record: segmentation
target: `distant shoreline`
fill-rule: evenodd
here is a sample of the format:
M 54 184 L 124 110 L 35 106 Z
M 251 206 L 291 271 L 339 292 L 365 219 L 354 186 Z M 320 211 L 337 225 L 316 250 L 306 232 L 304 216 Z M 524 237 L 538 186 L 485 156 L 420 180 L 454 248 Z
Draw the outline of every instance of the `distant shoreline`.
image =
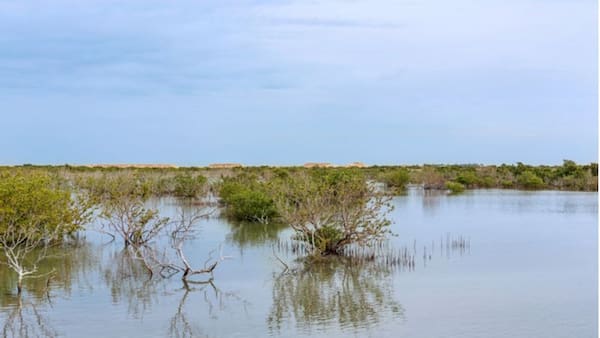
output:
M 521 162 L 493 164 L 465 163 L 433 163 L 411 164 L 367 164 L 360 162 L 354 162 L 346 164 L 340 164 L 324 162 L 309 162 L 302 164 L 279 165 L 269 164 L 248 165 L 241 163 L 213 163 L 206 165 L 179 165 L 167 163 L 109 163 L 87 164 L 31 164 L 27 163 L 23 164 L 0 164 L 0 168 L 36 167 L 59 168 L 96 168 L 101 169 L 106 168 L 129 169 L 221 169 L 244 168 L 394 168 L 398 167 L 405 168 L 414 168 L 426 166 L 435 167 L 445 167 L 449 166 L 468 167 L 516 166 L 520 164 L 532 167 L 560 167 L 560 164 L 525 164 Z M 599 162 L 588 162 L 590 166 Z
M 160 177 L 189 176 L 204 176 L 212 182 L 217 182 L 225 177 L 248 173 L 267 181 L 273 176 L 305 170 L 320 170 L 325 172 L 333 170 L 357 170 L 364 174 L 366 179 L 385 183 L 389 188 L 402 189 L 408 184 L 419 184 L 428 190 L 447 190 L 458 192 L 468 189 L 491 188 L 533 190 L 598 191 L 598 163 L 580 164 L 566 159 L 562 165 L 528 165 L 523 163 L 494 165 L 472 164 L 434 164 L 412 165 L 367 165 L 360 162 L 338 165 L 322 162 L 313 162 L 292 166 L 248 166 L 238 163 L 216 163 L 205 166 L 191 166 L 187 167 L 170 164 L 103 164 L 81 165 L 34 165 L 28 164 L 12 166 L 0 166 L 0 170 L 8 171 L 15 170 L 41 170 L 69 176 L 82 176 L 103 173 L 115 175 L 128 175 L 133 174 L 146 180 L 155 181 Z

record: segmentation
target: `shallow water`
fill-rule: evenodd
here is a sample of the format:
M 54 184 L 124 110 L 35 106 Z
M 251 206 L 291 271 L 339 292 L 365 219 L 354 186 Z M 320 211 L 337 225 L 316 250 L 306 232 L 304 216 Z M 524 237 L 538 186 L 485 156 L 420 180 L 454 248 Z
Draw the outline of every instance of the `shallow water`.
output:
M 7 336 L 124 337 L 204 336 L 217 337 L 309 336 L 316 337 L 383 336 L 428 337 L 597 337 L 597 236 L 598 208 L 597 193 L 548 192 L 525 192 L 502 190 L 477 190 L 454 196 L 411 189 L 408 194 L 394 199 L 393 230 L 397 235 L 390 240 L 390 248 L 405 248 L 416 256 L 414 270 L 376 262 L 356 264 L 334 259 L 310 268 L 294 261 L 295 256 L 287 250 L 274 250 L 280 240 L 290 238 L 291 232 L 283 227 L 235 225 L 217 217 L 202 222 L 200 236 L 186 247 L 190 260 L 201 266 L 212 250 L 221 246 L 223 254 L 232 256 L 217 267 L 213 284 L 184 285 L 178 277 L 148 279 L 144 270 L 122 252 L 122 244 L 96 233 L 87 233 L 85 244 L 65 252 L 58 252 L 44 268 L 54 267 L 58 272 L 46 291 L 46 279 L 27 281 L 24 297 L 17 299 L 10 274 L 0 268 L 0 318 Z M 154 202 L 165 215 L 173 215 L 178 207 L 173 199 Z M 448 240 L 461 237 L 469 244 L 463 248 L 452 247 Z M 274 252 L 295 271 L 285 273 Z

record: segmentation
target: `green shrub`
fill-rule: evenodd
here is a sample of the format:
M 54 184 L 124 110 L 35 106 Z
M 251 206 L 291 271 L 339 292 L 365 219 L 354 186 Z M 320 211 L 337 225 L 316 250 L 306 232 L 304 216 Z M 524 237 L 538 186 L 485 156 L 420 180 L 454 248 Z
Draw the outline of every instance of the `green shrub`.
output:
M 203 175 L 194 176 L 187 174 L 180 174 L 174 177 L 174 195 L 178 197 L 193 198 L 198 196 L 204 189 L 207 180 Z
M 475 172 L 468 171 L 460 174 L 456 177 L 455 182 L 459 183 L 465 186 L 471 187 L 478 184 L 479 183 L 479 179 L 475 173 Z
M 410 174 L 408 169 L 402 168 L 401 169 L 397 169 L 388 173 L 384 174 L 382 178 L 383 182 L 389 188 L 397 190 L 405 190 L 407 185 L 410 180 Z
M 579 171 L 581 171 L 581 169 L 574 161 L 568 160 L 564 160 L 563 162 L 563 166 L 559 168 L 560 175 L 563 176 L 573 176 Z
M 276 180 L 272 182 L 272 189 L 279 216 L 283 223 L 288 224 L 295 232 L 295 238 L 306 243 L 314 255 L 319 256 L 342 254 L 345 247 L 352 244 L 361 245 L 366 245 L 386 238 L 390 231 L 389 227 L 391 223 L 385 216 L 394 208 L 390 202 L 390 197 L 375 190 L 372 186 L 368 184 L 362 172 L 348 169 L 336 169 L 334 170 L 312 170 L 295 174 L 284 180 Z
M 263 223 L 267 223 L 278 214 L 271 198 L 261 191 L 247 189 L 243 189 L 231 195 L 227 202 L 228 214 L 238 221 L 247 221 Z
M 591 163 L 591 164 L 587 166 L 591 173 L 593 177 L 597 177 L 598 175 L 598 163 Z
M 232 218 L 239 221 L 248 221 L 253 222 L 268 223 L 278 215 L 273 200 L 269 195 L 268 190 L 265 183 L 260 183 L 252 179 L 235 177 L 237 178 L 225 178 L 219 187 L 219 194 L 221 201 L 225 206 L 227 215 Z
M 455 194 L 463 192 L 465 190 L 465 186 L 462 184 L 457 182 L 449 181 L 445 183 L 446 189 L 447 189 L 451 191 L 451 193 Z
M 502 187 L 506 189 L 511 188 L 515 187 L 514 186 L 514 182 L 511 180 L 503 180 L 501 183 Z
M 527 170 L 523 172 L 517 177 L 517 181 L 520 186 L 526 189 L 540 189 L 544 187 L 545 185 L 543 180 L 534 173 L 531 171 Z
M 37 239 L 41 236 L 54 236 L 43 238 L 49 241 L 60 241 L 64 235 L 70 234 L 79 229 L 81 215 L 71 198 L 71 192 L 58 186 L 47 174 L 43 173 L 0 172 L 0 236 L 10 236 L 3 239 L 11 243 L 10 235 L 24 242 L 30 239 Z
M 305 242 L 311 246 L 316 250 L 321 253 L 336 253 L 339 249 L 338 244 L 344 237 L 343 232 L 339 229 L 333 226 L 326 225 L 311 233 L 297 233 L 294 239 Z
M 490 176 L 486 176 L 481 178 L 480 179 L 479 185 L 484 188 L 493 188 L 495 185 L 496 187 L 496 180 L 494 179 L 495 178 Z

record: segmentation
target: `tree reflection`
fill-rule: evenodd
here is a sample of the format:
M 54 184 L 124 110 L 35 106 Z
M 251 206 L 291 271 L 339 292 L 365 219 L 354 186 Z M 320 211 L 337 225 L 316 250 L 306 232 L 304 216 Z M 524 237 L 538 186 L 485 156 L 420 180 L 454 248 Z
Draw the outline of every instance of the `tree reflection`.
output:
M 135 318 L 139 317 L 150 310 L 153 304 L 158 302 L 158 298 L 159 288 L 164 286 L 160 279 L 153 279 L 141 260 L 137 258 L 135 252 L 129 248 L 111 253 L 106 265 L 102 270 L 102 278 L 110 290 L 113 303 L 126 303 L 128 307 L 128 313 Z
M 446 192 L 443 190 L 423 190 L 422 204 L 424 212 L 432 215 L 436 213 L 437 209 L 439 209 L 441 203 L 441 199 L 446 196 Z
M 31 278 L 23 280 L 23 288 L 25 293 L 30 297 L 34 299 L 48 298 L 50 289 L 59 289 L 66 294 L 70 294 L 73 283 L 88 285 L 91 288 L 92 283 L 89 282 L 88 273 L 92 272 L 98 261 L 93 248 L 90 244 L 83 242 L 76 241 L 60 247 L 55 247 L 47 250 L 47 255 L 39 265 L 38 270 L 38 274 L 44 278 Z M 13 272 L 4 266 L 0 264 L 0 305 L 5 306 L 7 301 L 12 298 L 12 293 L 16 288 L 16 281 L 14 277 Z
M 243 248 L 257 246 L 262 246 L 267 243 L 276 241 L 281 231 L 287 228 L 286 224 L 271 223 L 267 224 L 240 222 L 231 223 L 231 232 L 227 236 L 227 241 L 237 245 L 243 253 Z
M 168 279 L 153 277 L 133 250 L 129 249 L 123 249 L 110 254 L 107 260 L 107 265 L 102 268 L 102 278 L 110 290 L 113 303 L 122 303 L 127 305 L 127 313 L 134 318 L 141 318 L 146 313 L 153 311 L 152 307 L 164 301 L 164 296 L 173 294 L 172 285 Z M 191 281 L 181 280 L 182 286 L 177 292 L 183 292 L 172 317 L 168 323 L 168 337 L 205 337 L 196 314 L 191 320 L 186 308 L 189 298 L 196 296 L 197 300 L 194 302 L 194 306 L 198 306 L 198 300 L 207 311 L 209 318 L 216 318 L 218 313 L 227 309 L 227 304 L 232 301 L 241 302 L 245 306 L 245 302 L 232 292 L 224 292 L 215 285 L 211 278 L 206 281 Z
M 209 317 L 214 319 L 217 318 L 217 313 L 226 309 L 226 305 L 231 301 L 241 303 L 246 310 L 246 302 L 233 292 L 225 292 L 218 288 L 211 279 L 204 282 L 195 282 L 183 281 L 183 285 L 182 289 L 184 292 L 179 302 L 175 313 L 170 321 L 169 330 L 169 336 L 178 338 L 183 337 L 193 337 L 206 336 L 198 325 L 194 325 L 198 321 L 190 320 L 188 314 L 185 310 L 185 306 L 189 295 L 193 294 L 200 295 L 208 310 Z
M 200 328 L 193 324 L 189 319 L 184 307 L 188 297 L 190 293 L 190 289 L 186 288 L 182 297 L 179 303 L 176 311 L 170 321 L 169 330 L 169 336 L 174 338 L 193 337 L 200 336 L 201 332 Z
M 5 298 L 5 302 L 9 303 L 9 310 L 2 326 L 2 337 L 21 337 L 25 338 L 38 337 L 58 337 L 58 332 L 52 326 L 49 320 L 45 317 L 43 309 L 45 304 L 37 303 L 26 300 L 23 295 L 18 295 Z M 43 300 L 38 301 L 43 302 Z
M 15 294 L 16 286 L 15 278 L 11 276 L 13 272 L 4 266 L 0 266 L 0 306 L 5 317 L 2 327 L 2 337 L 55 337 L 59 335 L 46 316 L 47 308 L 52 305 L 51 290 L 59 290 L 62 295 L 69 295 L 74 284 L 92 286 L 88 273 L 93 272 L 97 262 L 97 257 L 94 246 L 82 241 L 75 240 L 60 247 L 55 247 L 48 250 L 44 259 L 39 265 L 38 272 L 44 278 L 31 278 L 23 280 L 23 294 L 19 295 Z M 37 255 L 33 251 L 31 255 Z
M 307 263 L 298 270 L 280 275 L 275 278 L 273 288 L 273 305 L 269 316 L 267 320 L 270 330 L 277 331 L 281 330 L 282 325 L 285 320 L 293 317 L 297 326 L 303 329 L 309 329 L 316 326 L 326 327 L 336 322 L 342 327 L 365 328 L 380 322 L 385 316 L 403 317 L 404 310 L 400 304 L 394 300 L 393 293 L 391 270 L 388 266 L 374 262 L 358 262 L 347 258 L 335 257 L 330 257 L 316 263 Z

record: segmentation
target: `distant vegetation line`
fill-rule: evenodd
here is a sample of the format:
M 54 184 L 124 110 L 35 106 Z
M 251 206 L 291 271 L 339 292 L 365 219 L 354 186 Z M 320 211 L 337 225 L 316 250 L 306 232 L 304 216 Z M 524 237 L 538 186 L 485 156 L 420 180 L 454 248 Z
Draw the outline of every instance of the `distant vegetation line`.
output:
M 316 170 L 332 171 L 347 170 L 360 171 L 367 179 L 385 183 L 389 188 L 403 190 L 407 184 L 420 184 L 426 189 L 439 189 L 459 192 L 465 189 L 492 188 L 537 190 L 598 191 L 598 163 L 578 164 L 570 160 L 564 160 L 563 165 L 528 165 L 523 163 L 494 165 L 460 164 L 388 165 L 375 165 L 367 166 L 359 162 L 343 166 L 336 166 L 329 163 L 307 163 L 302 166 L 245 166 L 235 163 L 214 164 L 204 167 L 179 167 L 167 164 L 154 165 L 150 164 L 88 165 L 84 166 L 64 165 L 36 165 L 26 164 L 18 166 L 0 166 L 0 170 L 39 170 L 78 180 L 86 177 L 90 179 L 99 175 L 111 173 L 132 174 L 149 186 L 150 194 L 167 195 L 174 193 L 174 182 L 167 182 L 179 177 L 202 175 L 211 182 L 227 177 L 236 176 L 243 173 L 255 175 L 262 179 L 267 179 L 275 173 L 286 171 L 292 172 Z

